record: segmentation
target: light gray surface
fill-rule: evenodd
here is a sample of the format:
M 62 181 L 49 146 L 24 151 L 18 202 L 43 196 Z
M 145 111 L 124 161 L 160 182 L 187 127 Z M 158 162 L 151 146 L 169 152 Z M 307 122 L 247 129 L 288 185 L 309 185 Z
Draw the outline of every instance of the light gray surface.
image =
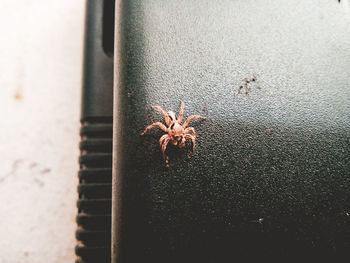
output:
M 78 154 L 81 82 L 84 15 L 85 0 L 62 0 L 58 1 L 36 0 L 1 0 L 0 5 L 0 30 L 1 34 L 0 51 L 0 110 L 1 114 L 0 143 L 1 147 L 0 156 L 0 263 L 9 263 L 74 262 L 75 231 L 76 227 L 75 220 L 76 215 Z

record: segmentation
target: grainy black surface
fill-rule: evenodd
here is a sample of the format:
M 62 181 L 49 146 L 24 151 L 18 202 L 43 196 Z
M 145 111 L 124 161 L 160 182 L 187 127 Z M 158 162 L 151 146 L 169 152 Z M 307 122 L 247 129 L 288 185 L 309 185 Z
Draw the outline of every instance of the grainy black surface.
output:
M 282 262 L 299 259 L 311 260 L 349 256 L 350 242 L 350 119 L 348 113 L 350 109 L 350 71 L 349 28 L 342 24 L 346 19 L 336 3 L 317 2 L 273 1 L 267 6 L 265 1 L 165 1 L 136 0 L 123 2 L 121 10 L 122 48 L 117 73 L 121 78 L 115 86 L 117 105 L 115 111 L 115 150 L 114 208 L 118 227 L 114 237 L 118 263 L 141 262 L 228 262 L 248 260 L 278 259 Z M 158 105 L 167 110 L 178 110 L 181 100 L 185 101 L 185 117 L 191 114 L 200 114 L 208 118 L 190 123 L 197 130 L 197 149 L 191 161 L 186 159 L 189 148 L 181 149 L 169 146 L 170 168 L 166 168 L 162 160 L 158 139 L 164 133 L 157 128 L 143 136 L 138 135 L 149 124 L 162 119 L 161 115 L 152 109 L 150 105 Z M 252 78 L 255 73 L 257 80 L 247 94 L 238 92 L 245 78 Z M 307 9 L 307 4 L 316 7 Z

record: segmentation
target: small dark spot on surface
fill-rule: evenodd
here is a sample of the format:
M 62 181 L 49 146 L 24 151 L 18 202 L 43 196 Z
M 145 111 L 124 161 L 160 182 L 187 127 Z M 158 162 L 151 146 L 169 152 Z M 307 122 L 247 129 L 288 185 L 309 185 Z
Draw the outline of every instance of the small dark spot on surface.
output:
M 25 257 L 28 257 L 29 256 L 29 252 L 25 251 L 24 254 Z
M 204 102 L 202 106 L 202 110 L 206 112 L 208 111 L 208 107 L 207 102 Z
M 43 187 L 45 185 L 44 182 L 37 178 L 34 178 L 34 182 L 41 187 Z
M 46 168 L 42 170 L 41 173 L 42 174 L 46 174 L 51 172 L 51 169 L 47 168 Z
M 18 101 L 22 99 L 22 95 L 20 91 L 16 91 L 14 95 L 14 100 Z
M 24 162 L 23 161 L 22 159 L 18 159 L 14 161 L 12 165 L 13 171 L 17 169 L 20 163 Z
M 29 168 L 33 168 L 37 166 L 38 164 L 36 162 L 32 162 L 29 166 Z
M 239 86 L 238 92 L 237 95 L 239 95 L 243 92 L 242 91 L 247 95 L 249 95 L 252 89 L 252 87 L 254 87 L 258 89 L 262 89 L 261 88 L 260 86 L 252 86 L 253 82 L 255 83 L 257 81 L 257 77 L 255 76 L 251 77 L 253 78 L 245 78 L 244 80 L 244 84 Z
M 11 171 L 6 174 L 6 175 L 1 178 L 0 177 L 0 182 L 4 181 L 7 177 L 16 173 L 19 165 L 21 165 L 19 164 L 23 162 L 23 160 L 22 159 L 18 159 L 16 160 L 12 163 L 12 167 Z
M 268 134 L 272 132 L 274 130 L 271 128 L 269 128 L 264 131 Z

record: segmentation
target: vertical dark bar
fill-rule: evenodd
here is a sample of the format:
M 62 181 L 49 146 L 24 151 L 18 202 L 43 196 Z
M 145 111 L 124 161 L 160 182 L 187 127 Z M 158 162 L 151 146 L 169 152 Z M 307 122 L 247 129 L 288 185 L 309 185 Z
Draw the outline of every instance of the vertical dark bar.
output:
M 110 24 L 111 19 L 103 17 L 105 16 L 111 15 L 111 11 L 104 14 L 104 2 L 113 8 L 112 4 L 115 0 L 105 0 L 91 1 L 87 1 L 86 24 L 85 40 L 84 61 L 83 92 L 82 115 L 82 121 L 87 121 L 93 119 L 107 119 L 111 120 L 113 115 L 113 59 L 112 55 L 113 49 L 111 49 L 110 36 L 104 36 L 104 34 L 111 34 L 113 31 Z
M 113 85 L 113 58 L 114 28 L 114 0 L 88 0 L 86 8 L 86 18 L 84 60 L 82 113 L 81 120 L 82 125 L 80 133 L 81 137 L 80 148 L 81 152 L 79 160 L 80 165 L 78 190 L 79 194 L 77 222 L 78 226 L 76 233 L 78 243 L 76 247 L 77 263 L 97 262 L 101 263 L 110 262 L 111 227 L 111 207 L 112 153 Z

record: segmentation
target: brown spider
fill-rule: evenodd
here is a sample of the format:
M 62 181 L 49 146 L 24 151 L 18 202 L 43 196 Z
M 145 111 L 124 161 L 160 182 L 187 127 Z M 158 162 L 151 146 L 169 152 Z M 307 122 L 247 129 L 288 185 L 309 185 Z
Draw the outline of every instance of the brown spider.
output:
M 178 119 L 173 111 L 165 112 L 161 107 L 157 106 L 151 106 L 156 110 L 160 112 L 164 116 L 167 127 L 161 122 L 156 122 L 146 127 L 146 129 L 140 134 L 143 135 L 149 130 L 157 126 L 167 133 L 162 136 L 159 141 L 162 151 L 163 158 L 165 162 L 166 167 L 169 167 L 168 157 L 165 153 L 166 148 L 169 142 L 173 145 L 176 145 L 181 148 L 185 146 L 186 139 L 190 139 L 192 142 L 192 150 L 188 157 L 190 159 L 195 149 L 195 141 L 196 137 L 195 128 L 191 127 L 186 128 L 190 121 L 194 119 L 204 119 L 206 118 L 199 115 L 192 115 L 188 117 L 182 125 L 181 124 L 183 117 L 184 106 L 184 102 L 181 101 L 180 109 Z

